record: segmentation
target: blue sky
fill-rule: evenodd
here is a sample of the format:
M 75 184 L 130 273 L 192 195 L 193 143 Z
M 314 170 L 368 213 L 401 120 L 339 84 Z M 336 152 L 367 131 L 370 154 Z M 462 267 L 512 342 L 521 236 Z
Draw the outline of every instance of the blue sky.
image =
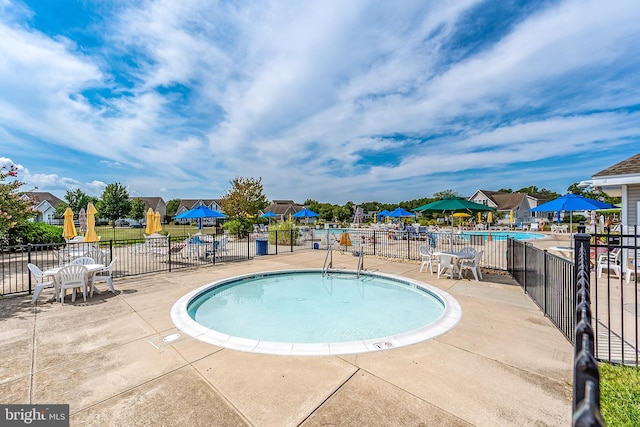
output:
M 33 187 L 61 196 L 77 188 L 99 197 L 107 183 L 125 184 L 132 196 L 160 196 L 164 198 L 220 198 L 235 177 L 261 177 L 268 199 L 314 200 L 333 203 L 376 201 L 391 203 L 425 197 L 449 189 L 468 196 L 478 189 L 520 188 L 532 185 L 562 193 L 571 185 L 640 151 L 640 4 L 637 0 L 513 1 L 275 1 L 242 1 L 184 0 L 178 1 L 0 0 L 0 163 L 18 164 L 27 190 Z

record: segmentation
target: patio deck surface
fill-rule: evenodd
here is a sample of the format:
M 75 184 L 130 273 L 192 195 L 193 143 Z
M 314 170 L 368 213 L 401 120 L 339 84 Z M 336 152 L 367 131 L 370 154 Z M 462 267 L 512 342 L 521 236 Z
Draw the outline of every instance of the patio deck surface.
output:
M 456 327 L 441 336 L 414 345 L 371 353 L 336 356 L 277 356 L 246 353 L 209 345 L 182 334 L 178 340 L 166 344 L 162 338 L 178 332 L 168 315 L 174 302 L 187 292 L 215 280 L 256 271 L 322 267 L 325 252 L 311 250 L 291 254 L 258 257 L 250 261 L 221 264 L 184 271 L 148 275 L 115 280 L 116 296 L 106 291 L 87 300 L 63 305 L 46 301 L 53 291 L 45 290 L 34 307 L 27 295 L 4 296 L 0 301 L 0 393 L 3 403 L 70 403 L 71 425 L 117 426 L 166 425 L 210 426 L 215 425 L 286 426 L 342 425 L 375 426 L 447 425 L 454 426 L 569 425 L 571 417 L 572 346 L 508 276 L 486 274 L 484 281 L 438 279 L 427 272 L 419 273 L 419 264 L 365 257 L 365 270 L 394 274 L 426 282 L 451 294 L 462 306 L 462 319 Z M 355 269 L 356 257 L 334 252 L 334 268 Z

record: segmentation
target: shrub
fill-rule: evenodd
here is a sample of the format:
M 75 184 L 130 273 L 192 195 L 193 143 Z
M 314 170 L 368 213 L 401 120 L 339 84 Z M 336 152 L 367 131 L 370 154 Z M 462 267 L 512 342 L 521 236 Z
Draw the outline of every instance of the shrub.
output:
M 65 241 L 62 235 L 62 228 L 39 222 L 26 222 L 9 229 L 3 237 L 2 245 L 6 245 L 37 244 L 56 243 L 64 243 Z
M 222 227 L 224 229 L 231 235 L 236 235 L 239 237 L 243 237 L 253 230 L 253 222 L 246 218 L 236 218 L 226 222 Z
M 291 245 L 292 243 L 291 238 L 293 238 L 293 242 L 297 241 L 300 234 L 297 226 L 293 223 L 289 221 L 285 221 L 285 222 L 271 226 L 269 228 L 269 244 Z

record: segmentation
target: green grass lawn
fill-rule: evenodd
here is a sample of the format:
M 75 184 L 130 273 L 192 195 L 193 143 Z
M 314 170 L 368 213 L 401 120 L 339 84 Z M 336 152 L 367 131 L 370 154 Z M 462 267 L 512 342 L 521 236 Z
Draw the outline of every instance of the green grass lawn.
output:
M 608 426 L 640 426 L 640 368 L 607 364 L 608 363 L 600 363 L 599 366 L 601 399 L 601 413 Z
M 102 242 L 110 240 L 144 239 L 145 232 L 145 228 L 140 228 L 118 227 L 114 228 L 110 226 L 99 226 L 95 228 L 97 233 L 101 238 Z M 198 232 L 197 225 L 185 225 L 163 224 L 163 230 L 159 233 L 165 235 L 169 234 L 173 237 L 179 237 L 192 235 Z M 203 233 L 208 234 L 214 234 L 216 229 L 213 227 L 203 227 Z

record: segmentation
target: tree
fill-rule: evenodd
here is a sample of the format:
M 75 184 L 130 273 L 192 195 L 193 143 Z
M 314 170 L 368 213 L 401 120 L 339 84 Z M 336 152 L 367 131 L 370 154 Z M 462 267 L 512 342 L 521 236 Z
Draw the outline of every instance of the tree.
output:
M 84 208 L 86 210 L 87 206 L 89 202 L 96 203 L 98 199 L 95 197 L 89 196 L 79 189 L 72 191 L 67 191 L 65 194 L 65 199 L 69 207 L 71 207 L 72 211 L 77 215 L 80 210 Z
M 220 202 L 221 209 L 230 217 L 233 218 L 252 216 L 257 216 L 260 210 L 264 209 L 269 205 L 269 201 L 263 191 L 263 187 L 261 183 L 261 178 L 257 179 L 253 178 L 237 177 L 231 181 L 231 187 L 223 197 Z
M 16 226 L 27 221 L 27 219 L 34 217 L 36 213 L 33 209 L 33 200 L 18 190 L 24 183 L 16 179 L 9 182 L 6 181 L 8 177 L 17 178 L 18 174 L 17 168 L 13 165 L 7 167 L 5 164 L 0 170 L 0 238 L 3 238 L 7 231 Z
M 175 216 L 180 205 L 181 201 L 180 199 L 172 199 L 167 202 L 166 209 L 166 215 L 171 218 Z
M 450 189 L 435 193 L 434 193 L 433 197 L 436 199 L 442 199 L 450 197 L 460 197 L 459 193 L 458 193 L 453 190 Z
M 108 219 L 112 221 L 125 217 L 131 210 L 131 204 L 128 192 L 125 187 L 118 183 L 114 183 L 112 184 L 108 184 L 103 192 L 98 208 L 100 217 Z
M 141 198 L 136 198 L 131 201 L 131 208 L 129 212 L 129 217 L 138 221 L 142 220 L 145 216 L 145 205 Z

